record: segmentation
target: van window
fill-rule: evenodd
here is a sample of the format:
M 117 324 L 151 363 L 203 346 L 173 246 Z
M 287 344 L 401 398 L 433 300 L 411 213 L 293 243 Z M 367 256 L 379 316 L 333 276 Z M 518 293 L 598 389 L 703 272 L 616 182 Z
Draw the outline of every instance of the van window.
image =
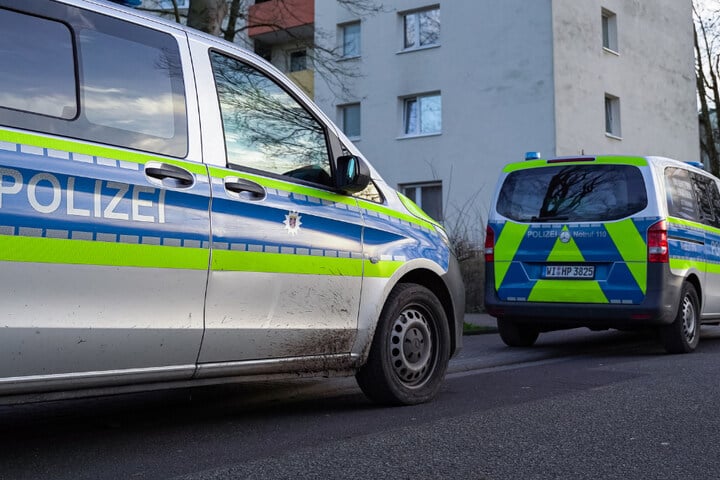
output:
M 671 167 L 665 169 L 665 181 L 667 196 L 668 212 L 670 216 L 693 221 L 699 221 L 699 213 L 692 180 L 689 171 L 684 169 Z
M 34 113 L 64 119 L 73 119 L 77 113 L 76 78 L 72 34 L 67 26 L 59 22 L 0 9 L 0 32 L 2 32 L 2 41 L 0 45 L 0 63 L 2 70 L 0 77 L 0 107 Z
M 30 130 L 183 158 L 187 151 L 187 123 L 183 80 L 178 44 L 171 35 L 117 19 L 53 2 L 33 2 L 22 3 L 25 14 L 0 8 L 0 63 L 2 70 L 0 77 L 0 125 Z
M 227 161 L 229 166 L 245 167 L 271 173 L 289 176 L 303 180 L 328 186 L 332 186 L 330 161 L 324 127 L 295 99 L 264 73 L 240 61 L 212 51 L 211 56 L 222 116 L 225 137 Z
M 552 166 L 514 171 L 508 175 L 500 191 L 497 208 L 498 213 L 512 220 L 524 222 L 553 222 L 607 221 L 623 218 L 643 210 L 647 205 L 647 195 L 644 181 L 639 168 L 629 165 L 580 165 Z

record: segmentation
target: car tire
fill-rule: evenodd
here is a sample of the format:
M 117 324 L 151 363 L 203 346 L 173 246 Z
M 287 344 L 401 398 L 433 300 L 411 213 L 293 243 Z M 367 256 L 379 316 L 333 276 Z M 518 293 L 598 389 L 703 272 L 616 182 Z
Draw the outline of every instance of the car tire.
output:
M 661 337 L 665 350 L 669 353 L 688 353 L 693 351 L 698 345 L 700 336 L 700 324 L 699 303 L 696 291 L 692 284 L 685 282 L 683 285 L 677 314 L 674 320 L 671 324 L 661 327 Z
M 450 335 L 447 317 L 440 301 L 429 289 L 417 284 L 400 284 L 390 293 L 381 313 L 372 342 L 367 361 L 356 374 L 358 384 L 367 397 L 377 403 L 389 405 L 409 405 L 427 402 L 437 394 L 448 366 L 450 347 Z
M 498 330 L 501 338 L 506 345 L 513 347 L 529 347 L 533 345 L 539 336 L 539 332 L 529 327 L 523 326 L 519 324 L 514 320 L 497 318 Z

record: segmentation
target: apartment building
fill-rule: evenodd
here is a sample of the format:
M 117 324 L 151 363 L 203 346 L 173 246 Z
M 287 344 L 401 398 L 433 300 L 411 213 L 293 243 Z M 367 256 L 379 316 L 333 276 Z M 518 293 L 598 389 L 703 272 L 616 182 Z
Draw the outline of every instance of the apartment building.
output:
M 699 160 L 699 151 L 695 88 L 691 0 L 654 0 L 650 2 L 619 0 L 504 0 L 500 2 L 488 0 L 395 0 L 382 2 L 384 11 L 360 18 L 334 0 L 315 1 L 316 42 L 338 49 L 348 70 L 361 73 L 346 77 L 344 93 L 315 78 L 314 99 L 342 128 L 390 183 L 397 185 L 433 216 L 449 223 L 482 223 L 499 172 L 507 162 L 523 160 L 526 151 L 540 151 L 544 157 L 604 154 L 654 154 L 685 160 Z
M 505 164 L 523 159 L 526 151 L 538 151 L 545 157 L 602 154 L 662 155 L 683 160 L 700 160 L 694 68 L 691 0 L 502 0 L 357 0 L 351 9 L 338 0 L 246 0 L 248 22 L 235 39 L 273 63 L 306 91 L 373 163 L 389 183 L 396 185 L 434 217 L 453 225 L 478 226 L 477 233 L 482 236 L 485 215 L 499 172 Z M 170 0 L 144 0 L 167 4 Z

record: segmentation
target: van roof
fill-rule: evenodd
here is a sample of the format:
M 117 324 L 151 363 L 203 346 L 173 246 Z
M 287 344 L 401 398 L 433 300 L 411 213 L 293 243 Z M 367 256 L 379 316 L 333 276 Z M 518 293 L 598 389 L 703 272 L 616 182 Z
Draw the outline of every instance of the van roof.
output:
M 682 167 L 709 175 L 709 172 L 697 167 L 693 163 L 685 162 L 665 157 L 657 156 L 639 156 L 617 155 L 584 155 L 580 156 L 575 156 L 557 157 L 546 159 L 539 159 L 516 162 L 508 164 L 503 168 L 503 173 L 509 173 L 514 171 L 541 167 L 558 164 L 574 164 L 576 165 L 589 163 L 596 164 L 624 165 L 645 166 L 649 165 Z

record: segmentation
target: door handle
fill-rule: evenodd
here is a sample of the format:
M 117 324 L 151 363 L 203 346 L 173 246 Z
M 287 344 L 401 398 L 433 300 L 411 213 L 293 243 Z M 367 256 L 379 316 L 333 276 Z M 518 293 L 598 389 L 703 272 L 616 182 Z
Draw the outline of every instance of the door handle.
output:
M 224 183 L 226 191 L 233 197 L 252 201 L 259 201 L 264 199 L 267 195 L 264 187 L 257 183 L 246 179 L 235 177 L 226 177 Z
M 145 165 L 145 175 L 156 181 L 160 181 L 163 186 L 174 188 L 188 188 L 193 186 L 195 182 L 195 178 L 193 174 L 181 167 L 164 163 L 151 162 Z

